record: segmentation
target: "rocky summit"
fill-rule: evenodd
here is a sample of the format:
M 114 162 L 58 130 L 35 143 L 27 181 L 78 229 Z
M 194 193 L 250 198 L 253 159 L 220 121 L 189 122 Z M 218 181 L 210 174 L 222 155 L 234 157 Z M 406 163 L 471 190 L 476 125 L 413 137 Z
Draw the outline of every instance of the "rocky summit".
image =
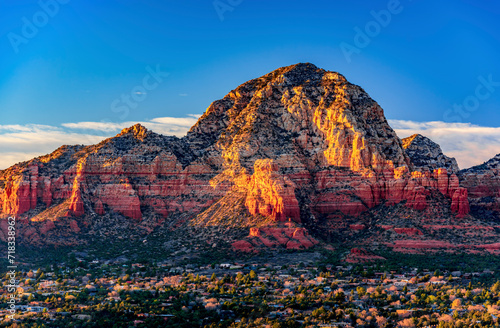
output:
M 3 219 L 14 214 L 20 223 L 19 236 L 25 244 L 73 245 L 85 242 L 90 238 L 127 238 L 131 236 L 145 236 L 162 230 L 166 236 L 177 231 L 185 231 L 212 246 L 224 239 L 235 251 L 258 252 L 262 249 L 303 249 L 313 247 L 330 247 L 329 243 L 345 243 L 370 248 L 383 246 L 398 250 L 416 252 L 447 248 L 497 252 L 499 196 L 498 162 L 479 168 L 458 172 L 456 161 L 445 156 L 438 145 L 421 135 L 400 140 L 385 118 L 382 108 L 360 87 L 349 82 L 339 73 L 327 71 L 307 63 L 280 68 L 266 75 L 246 82 L 212 104 L 183 138 L 159 135 L 139 125 L 125 129 L 118 135 L 91 146 L 63 146 L 51 154 L 18 164 L 0 172 L 0 204 Z M 0 239 L 5 240 L 7 229 L 6 220 L 1 220 Z
M 456 160 L 445 155 L 442 151 L 440 146 L 428 138 L 419 134 L 415 134 L 407 138 L 402 139 L 404 149 L 410 158 L 416 169 L 419 169 L 425 171 L 433 170 L 441 168 L 447 169 L 448 172 L 454 173 L 458 173 L 459 168 Z

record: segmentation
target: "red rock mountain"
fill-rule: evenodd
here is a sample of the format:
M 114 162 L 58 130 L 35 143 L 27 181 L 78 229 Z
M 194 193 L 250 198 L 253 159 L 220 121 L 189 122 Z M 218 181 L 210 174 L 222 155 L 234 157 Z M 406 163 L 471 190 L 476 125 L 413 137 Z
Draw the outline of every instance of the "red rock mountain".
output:
M 92 146 L 63 146 L 51 154 L 22 163 L 0 172 L 0 204 L 3 217 L 16 214 L 22 223 L 21 236 L 26 243 L 77 243 L 86 235 L 116 236 L 131 231 L 148 233 L 160 228 L 179 229 L 188 226 L 199 228 L 207 227 L 248 228 L 249 236 L 232 244 L 235 248 L 248 251 L 261 247 L 307 248 L 326 240 L 348 238 L 369 232 L 371 237 L 362 239 L 375 242 L 395 229 L 414 229 L 425 232 L 422 223 L 460 223 L 465 219 L 475 221 L 469 214 L 469 190 L 477 191 L 473 182 L 461 184 L 452 166 L 451 171 L 437 165 L 422 168 L 408 156 L 402 142 L 388 123 L 381 108 L 361 87 L 351 84 L 340 74 L 323 70 L 311 64 L 299 64 L 278 69 L 264 76 L 244 83 L 223 98 L 212 103 L 184 138 L 162 136 L 137 125 L 122 131 L 119 135 Z M 409 219 L 391 228 L 377 228 L 380 222 L 385 227 L 405 216 Z M 2 220 L 0 238 L 5 239 L 5 220 Z M 499 200 L 495 197 L 492 208 L 498 208 Z M 487 191 L 497 190 L 498 180 Z M 379 218 L 388 211 L 394 211 L 389 217 Z M 460 236 L 462 243 L 471 243 Z M 493 224 L 480 222 L 481 226 Z

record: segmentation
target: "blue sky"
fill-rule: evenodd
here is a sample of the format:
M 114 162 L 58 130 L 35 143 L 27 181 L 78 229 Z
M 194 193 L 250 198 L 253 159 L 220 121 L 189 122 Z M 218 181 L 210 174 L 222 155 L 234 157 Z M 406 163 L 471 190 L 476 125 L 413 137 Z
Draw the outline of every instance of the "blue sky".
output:
M 0 169 L 37 154 L 50 152 L 60 144 L 89 143 L 113 135 L 129 123 L 144 122 L 159 132 L 182 135 L 211 102 L 222 97 L 241 83 L 267 73 L 276 68 L 300 62 L 310 62 L 322 68 L 342 73 L 350 81 L 363 87 L 384 109 L 387 117 L 402 137 L 414 131 L 425 133 L 441 144 L 447 153 L 457 157 L 462 167 L 478 164 L 500 152 L 500 66 L 497 61 L 500 56 L 500 5 L 495 1 L 429 1 L 425 0 L 355 1 L 294 1 L 228 0 L 168 1 L 56 0 L 24 1 L 0 0 Z

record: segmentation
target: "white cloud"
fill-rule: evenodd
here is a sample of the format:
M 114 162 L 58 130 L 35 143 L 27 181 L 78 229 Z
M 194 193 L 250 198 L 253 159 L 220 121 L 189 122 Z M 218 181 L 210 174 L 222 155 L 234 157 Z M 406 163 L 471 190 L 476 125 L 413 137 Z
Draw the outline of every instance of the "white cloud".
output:
M 49 153 L 53 151 L 64 144 L 70 145 L 81 144 L 95 144 L 107 137 L 105 136 L 77 133 L 65 130 L 61 128 L 47 125 L 36 125 L 31 124 L 23 126 L 18 126 L 14 128 L 0 124 L 0 169 L 6 168 L 16 163 Z
M 30 128 L 26 126 L 18 125 L 0 125 L 0 131 L 30 131 Z
M 22 152 L 41 152 L 52 149 L 52 150 L 64 144 L 90 144 L 101 141 L 106 136 L 100 136 L 87 134 L 75 133 L 70 131 L 66 131 L 58 127 L 43 125 L 26 125 L 25 128 L 14 131 L 10 131 L 7 133 L 0 133 L 0 154 L 11 152 L 19 153 L 22 149 Z M 2 130 L 1 125 L 0 130 Z
M 10 167 L 10 166 L 20 162 L 27 161 L 39 156 L 40 156 L 46 153 L 34 152 L 2 152 L 0 156 L 0 169 L 4 169 Z
M 160 134 L 181 136 L 185 135 L 190 128 L 192 126 L 196 123 L 200 115 L 196 114 L 188 114 L 188 117 L 183 117 L 179 118 L 173 117 L 162 117 L 156 118 L 146 121 L 138 122 L 132 121 L 116 123 L 114 122 L 90 122 L 64 123 L 62 126 L 69 129 L 78 130 L 90 130 L 108 132 L 118 132 L 123 129 L 138 123 L 155 132 Z
M 60 126 L 40 125 L 33 124 L 21 125 L 0 125 L 0 169 L 4 169 L 16 163 L 28 160 L 32 158 L 50 153 L 62 145 L 69 145 L 84 144 L 86 145 L 98 143 L 104 139 L 115 135 L 123 129 L 138 123 L 155 132 L 160 134 L 181 136 L 185 135 L 191 126 L 195 124 L 200 115 L 194 114 L 189 114 L 188 117 L 179 118 L 167 117 L 161 117 L 142 122 L 87 122 L 65 123 Z
M 448 123 L 440 121 L 424 122 L 419 122 L 400 120 L 389 120 L 389 124 L 394 128 L 400 138 L 404 138 L 417 133 L 424 135 L 440 145 L 444 153 L 449 156 L 456 158 L 461 169 L 481 164 L 500 153 L 500 127 L 487 127 L 475 125 L 468 123 Z
M 164 117 L 156 118 L 151 120 L 151 122 L 169 125 L 183 126 L 187 127 L 188 126 L 190 127 L 197 122 L 197 117 L 191 116 L 189 117 L 182 118 Z
M 93 130 L 98 131 L 109 132 L 119 130 L 132 125 L 135 123 L 126 122 L 124 123 L 101 122 L 96 122 L 86 121 L 88 122 L 68 123 L 64 123 L 60 125 L 69 129 L 84 130 Z

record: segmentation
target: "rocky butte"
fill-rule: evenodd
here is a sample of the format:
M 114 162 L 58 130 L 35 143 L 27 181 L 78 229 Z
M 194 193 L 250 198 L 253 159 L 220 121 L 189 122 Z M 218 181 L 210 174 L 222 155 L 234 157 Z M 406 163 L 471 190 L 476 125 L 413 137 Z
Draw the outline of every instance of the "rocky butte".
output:
M 51 154 L 18 164 L 0 172 L 0 208 L 3 219 L 13 214 L 19 218 L 21 239 L 25 244 L 79 244 L 88 236 L 116 237 L 131 234 L 148 234 L 156 230 L 225 231 L 224 237 L 205 234 L 208 243 L 216 242 L 218 237 L 228 239 L 235 249 L 251 252 L 264 248 L 302 249 L 312 247 L 327 247 L 329 243 L 347 242 L 369 248 L 375 245 L 386 245 L 397 250 L 418 252 L 424 249 L 462 249 L 498 251 L 486 246 L 498 239 L 499 200 L 498 157 L 480 167 L 459 171 L 455 160 L 445 156 L 437 144 L 422 136 L 413 136 L 402 141 L 389 125 L 380 106 L 360 87 L 349 82 L 340 73 L 325 71 L 307 62 L 278 69 L 241 85 L 211 105 L 184 137 L 162 136 L 137 125 L 125 129 L 118 135 L 91 146 L 63 146 Z M 0 238 L 5 241 L 6 225 L 2 219 Z M 230 231 L 247 231 L 247 237 L 232 235 Z

